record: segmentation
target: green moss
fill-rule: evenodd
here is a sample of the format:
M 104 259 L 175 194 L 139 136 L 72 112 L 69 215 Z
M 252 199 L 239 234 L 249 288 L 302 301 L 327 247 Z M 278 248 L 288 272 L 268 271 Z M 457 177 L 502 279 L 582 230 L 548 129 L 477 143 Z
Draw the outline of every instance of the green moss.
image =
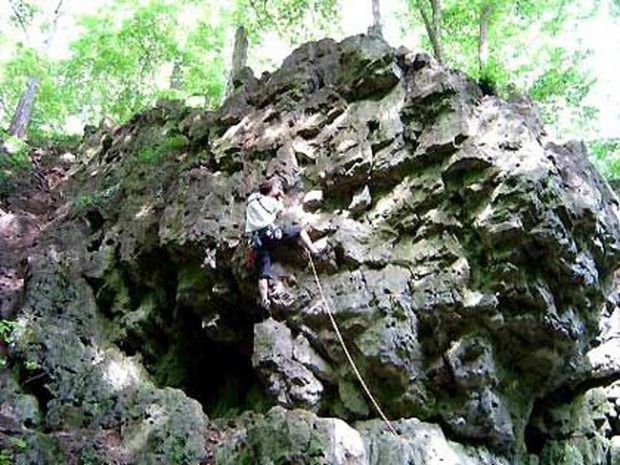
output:
M 243 412 L 249 410 L 258 413 L 266 413 L 273 405 L 271 401 L 267 398 L 259 386 L 253 385 L 249 387 L 240 385 L 238 381 L 234 379 L 228 379 L 225 384 L 221 387 L 216 397 L 217 401 L 210 412 L 210 416 L 216 418 L 231 418 L 236 416 Z
M 148 147 L 143 149 L 138 152 L 138 160 L 143 163 L 155 163 L 159 162 L 160 158 L 160 153 L 155 149 L 151 147 Z
M 177 134 L 169 137 L 160 143 L 145 145 L 138 150 L 138 160 L 142 163 L 150 163 L 152 164 L 161 162 L 166 158 L 180 154 L 184 148 L 188 146 L 189 142 L 187 138 L 181 134 Z
M 44 433 L 31 432 L 22 437 L 16 438 L 12 438 L 10 444 L 10 450 L 3 450 L 0 454 L 0 465 L 7 465 L 31 463 L 52 464 L 68 463 L 59 445 L 58 439 Z
M 162 386 L 177 387 L 182 387 L 187 377 L 187 374 L 185 368 L 184 356 L 181 349 L 177 345 L 173 345 L 169 350 L 159 358 L 156 364 L 154 372 L 154 376 L 158 384 Z
M 553 441 L 545 448 L 541 457 L 540 465 L 585 465 L 584 457 L 577 446 L 563 442 Z
M 190 452 L 187 448 L 187 440 L 183 437 L 175 436 L 171 442 L 168 458 L 171 464 L 178 465 L 190 464 L 194 458 Z
M 211 296 L 211 286 L 207 275 L 198 262 L 194 262 L 185 266 L 179 270 L 177 290 L 177 301 L 193 308 L 208 308 Z
M 30 148 L 24 141 L 0 132 L 0 198 L 4 197 L 15 189 L 15 182 L 18 177 L 26 175 L 32 167 L 30 156 Z
M 243 448 L 236 457 L 238 461 L 239 465 L 253 465 L 255 464 L 255 460 L 250 451 L 248 448 Z
M 198 263 L 180 268 L 178 276 L 178 293 L 183 294 L 187 293 L 196 288 L 204 290 L 206 284 L 205 273 Z
M 118 270 L 114 269 L 106 278 L 106 284 L 114 295 L 114 299 L 111 310 L 112 314 L 122 314 L 130 312 L 132 308 L 130 292 L 124 280 L 122 273 Z
M 116 193 L 120 187 L 120 184 L 115 184 L 102 190 L 97 190 L 87 193 L 78 194 L 74 203 L 74 210 L 79 214 L 83 213 L 91 209 L 102 209 L 107 203 Z
M 2 451 L 1 453 L 0 451 L 0 465 L 12 465 L 13 463 L 12 455 L 10 453 L 6 451 Z
M 177 134 L 167 139 L 161 144 L 159 148 L 161 151 L 165 151 L 169 152 L 174 151 L 179 151 L 188 145 L 189 141 L 186 137 L 180 134 Z

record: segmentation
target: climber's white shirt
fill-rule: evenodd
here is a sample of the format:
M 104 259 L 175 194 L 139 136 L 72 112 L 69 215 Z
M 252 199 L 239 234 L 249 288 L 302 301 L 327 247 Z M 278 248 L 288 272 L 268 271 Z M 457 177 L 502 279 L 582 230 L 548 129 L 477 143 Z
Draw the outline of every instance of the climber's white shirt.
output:
M 283 208 L 282 202 L 275 198 L 270 196 L 263 195 L 257 192 L 250 195 L 247 202 L 246 213 L 246 223 L 245 232 L 250 233 L 256 231 L 273 224 L 275 222 L 277 215 Z

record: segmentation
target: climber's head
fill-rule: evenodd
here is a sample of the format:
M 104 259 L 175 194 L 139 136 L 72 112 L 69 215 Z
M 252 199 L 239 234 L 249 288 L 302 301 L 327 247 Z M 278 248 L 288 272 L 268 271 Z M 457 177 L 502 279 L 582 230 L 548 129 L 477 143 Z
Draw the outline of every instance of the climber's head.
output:
M 259 186 L 259 191 L 262 195 L 266 195 L 271 196 L 277 198 L 281 197 L 283 195 L 282 184 L 281 180 L 277 177 L 273 177 L 263 181 Z

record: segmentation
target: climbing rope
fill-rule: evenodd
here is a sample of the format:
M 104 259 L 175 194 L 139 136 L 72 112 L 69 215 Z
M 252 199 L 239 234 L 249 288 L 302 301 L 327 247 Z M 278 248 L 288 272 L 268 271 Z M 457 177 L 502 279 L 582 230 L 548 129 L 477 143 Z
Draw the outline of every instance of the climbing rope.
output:
M 309 254 L 309 260 L 316 284 L 318 289 L 327 314 L 341 346 L 349 363 L 361 386 L 377 412 L 392 433 L 396 436 L 398 436 L 398 434 L 388 419 L 375 399 L 363 378 L 356 365 L 346 345 L 339 328 L 327 301 L 312 258 Z

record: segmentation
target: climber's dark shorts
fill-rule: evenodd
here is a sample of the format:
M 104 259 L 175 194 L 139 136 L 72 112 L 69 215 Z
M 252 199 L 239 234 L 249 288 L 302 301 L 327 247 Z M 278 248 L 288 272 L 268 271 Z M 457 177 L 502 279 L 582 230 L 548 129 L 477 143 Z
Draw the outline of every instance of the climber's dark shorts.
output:
M 261 230 L 258 234 L 259 241 L 254 242 L 253 247 L 256 253 L 256 262 L 259 279 L 267 278 L 274 279 L 278 279 L 272 268 L 272 253 L 273 249 L 281 245 L 294 245 L 299 237 L 302 229 L 300 226 L 292 225 L 287 226 L 279 227 L 282 233 L 280 238 L 277 238 L 278 234 L 273 234 L 273 231 Z

